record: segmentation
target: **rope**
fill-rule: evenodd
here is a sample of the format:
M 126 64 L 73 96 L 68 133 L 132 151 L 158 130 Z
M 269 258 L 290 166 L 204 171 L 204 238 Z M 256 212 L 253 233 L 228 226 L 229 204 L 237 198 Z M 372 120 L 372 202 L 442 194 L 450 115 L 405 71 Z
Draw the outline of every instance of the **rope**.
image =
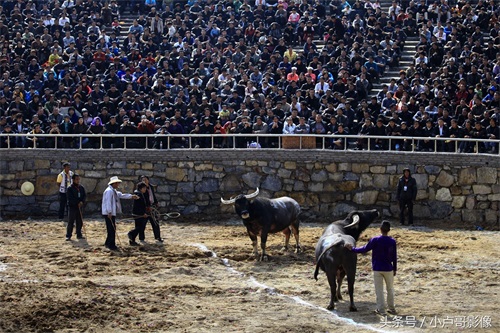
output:
M 181 212 L 173 212 L 165 213 L 161 214 L 156 208 L 152 208 L 151 211 L 150 215 L 146 217 L 151 217 L 155 223 L 159 224 L 158 220 L 160 220 L 160 217 L 163 216 L 163 219 L 173 219 L 177 218 L 181 216 Z M 129 221 L 133 221 L 134 219 L 139 217 L 143 217 L 143 215 L 129 215 L 115 221 L 117 222 L 115 223 Z
M 181 213 L 179 212 L 172 212 L 164 214 L 166 217 L 173 219 L 177 218 L 181 216 Z
M 177 218 L 181 216 L 181 213 L 179 212 L 172 212 L 161 214 L 157 208 L 152 207 L 151 210 L 151 215 L 155 220 L 159 220 L 162 215 L 165 218 L 163 219 L 168 218 L 173 219 Z
M 121 241 L 117 232 L 117 229 L 115 225 L 117 223 L 116 219 L 114 224 L 111 218 L 111 223 L 114 229 L 116 237 L 121 248 L 123 248 Z
M 82 223 L 82 229 L 85 236 L 85 240 L 86 238 L 88 243 L 88 235 L 86 231 L 85 226 L 83 222 L 83 215 L 81 207 L 79 207 L 79 211 Z

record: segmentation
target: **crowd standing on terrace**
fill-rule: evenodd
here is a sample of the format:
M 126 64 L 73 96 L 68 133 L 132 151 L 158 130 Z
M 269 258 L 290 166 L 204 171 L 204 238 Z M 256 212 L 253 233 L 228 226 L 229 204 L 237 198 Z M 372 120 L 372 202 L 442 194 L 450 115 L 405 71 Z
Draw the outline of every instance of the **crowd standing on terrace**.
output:
M 252 133 L 332 135 L 325 146 L 334 149 L 344 149 L 348 146 L 341 135 L 387 136 L 393 139 L 353 140 L 350 145 L 356 149 L 434 150 L 434 143 L 429 137 L 451 138 L 437 143 L 439 151 L 480 152 L 498 152 L 500 113 L 500 7 L 495 0 L 477 2 L 449 0 L 394 1 L 388 10 L 382 10 L 379 1 L 267 0 L 190 0 L 183 2 L 164 0 L 99 1 L 95 0 L 3 0 L 0 9 L 0 148 L 40 147 L 88 148 L 101 146 L 100 138 L 90 136 L 82 140 L 57 134 L 157 134 L 156 140 L 133 137 L 103 139 L 103 147 L 154 148 L 180 148 L 189 145 L 185 138 L 168 134 L 216 134 L 215 147 L 248 147 L 255 139 Z M 403 69 L 372 98 L 372 88 L 390 68 L 398 68 L 408 36 L 419 38 L 412 66 Z M 259 138 L 259 147 L 279 147 L 277 137 Z M 194 136 L 192 146 L 209 147 L 212 143 L 210 138 Z M 453 138 L 483 138 L 481 145 L 466 142 L 454 143 Z M 131 26 L 121 26 L 121 18 L 132 13 L 136 18 Z M 226 133 L 241 133 L 237 140 L 226 140 Z M 419 140 L 397 140 L 397 136 L 414 136 Z M 26 133 L 21 137 L 10 137 L 5 133 Z M 34 133 L 54 134 L 49 137 L 35 137 Z

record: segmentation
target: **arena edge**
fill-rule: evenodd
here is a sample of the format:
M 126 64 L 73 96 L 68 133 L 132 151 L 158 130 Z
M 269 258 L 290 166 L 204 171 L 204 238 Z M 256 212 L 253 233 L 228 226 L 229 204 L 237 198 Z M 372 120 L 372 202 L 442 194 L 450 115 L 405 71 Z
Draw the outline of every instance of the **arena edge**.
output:
M 500 182 L 500 157 L 490 155 L 472 155 L 409 153 L 295 150 L 115 150 L 83 150 L 19 150 L 4 152 L 0 164 L 0 208 L 2 217 L 53 216 L 57 209 L 57 189 L 54 178 L 60 171 L 61 161 L 70 161 L 73 169 L 82 176 L 82 181 L 89 193 L 89 203 L 85 210 L 87 215 L 98 215 L 101 196 L 110 176 L 118 175 L 125 181 L 123 186 L 127 192 L 131 190 L 139 175 L 149 175 L 157 186 L 158 199 L 167 210 L 178 210 L 186 214 L 223 214 L 231 211 L 231 207 L 220 206 L 220 195 L 228 196 L 260 186 L 263 195 L 272 196 L 288 195 L 296 199 L 302 206 L 307 217 L 317 217 L 322 220 L 328 220 L 333 216 L 340 216 L 353 208 L 370 208 L 374 206 L 382 210 L 385 216 L 396 217 L 398 210 L 394 197 L 396 183 L 404 167 L 408 166 L 413 170 L 419 186 L 419 190 L 415 210 L 417 221 L 450 220 L 499 230 Z M 24 197 L 19 188 L 24 181 L 31 181 L 35 186 L 34 196 Z

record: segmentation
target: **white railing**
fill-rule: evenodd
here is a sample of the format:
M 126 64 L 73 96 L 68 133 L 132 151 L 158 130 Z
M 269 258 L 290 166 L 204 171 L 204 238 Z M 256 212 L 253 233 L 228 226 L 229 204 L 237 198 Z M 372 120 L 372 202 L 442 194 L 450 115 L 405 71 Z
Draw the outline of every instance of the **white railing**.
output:
M 12 149 L 17 147 L 18 143 L 23 143 L 23 148 L 50 149 L 160 149 L 195 149 L 199 148 L 212 149 L 267 148 L 310 149 L 327 149 L 342 150 L 351 150 L 355 149 L 373 151 L 380 150 L 384 151 L 441 152 L 453 152 L 480 153 L 489 146 L 495 147 L 495 154 L 500 154 L 499 149 L 500 140 L 463 138 L 419 137 L 400 136 L 396 137 L 385 136 L 339 135 L 291 134 L 291 135 L 240 133 L 234 134 L 117 134 L 33 134 L 1 133 L 2 148 Z M 340 139 L 340 145 L 332 143 Z

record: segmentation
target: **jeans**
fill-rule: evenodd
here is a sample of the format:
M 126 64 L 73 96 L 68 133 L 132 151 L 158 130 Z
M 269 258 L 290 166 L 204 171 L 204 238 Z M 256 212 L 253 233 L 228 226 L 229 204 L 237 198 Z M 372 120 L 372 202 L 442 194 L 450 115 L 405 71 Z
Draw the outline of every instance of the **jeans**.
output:
M 66 235 L 67 238 L 71 238 L 75 221 L 76 223 L 76 232 L 77 238 L 81 238 L 82 236 L 82 229 L 83 223 L 81 211 L 79 207 L 69 207 L 69 216 L 67 228 Z
M 23 137 L 15 137 L 15 143 L 17 148 L 24 148 L 26 145 L 26 139 L 27 141 L 26 137 L 22 136 Z
M 64 219 L 66 207 L 67 207 L 67 197 L 66 193 L 59 192 L 59 204 L 60 202 L 59 211 L 59 219 Z
M 387 303 L 388 309 L 393 311 L 395 310 L 394 299 L 394 289 L 393 287 L 394 275 L 393 271 L 374 271 L 373 273 L 376 296 L 377 310 L 382 313 L 386 312 L 385 311 L 384 288 L 384 280 L 386 285 L 387 293 Z
M 495 142 L 489 141 L 485 141 L 484 144 L 485 148 L 487 151 L 493 149 L 497 150 L 497 144 Z
M 81 148 L 86 148 L 89 141 L 89 138 L 82 138 L 82 146 Z M 80 148 L 80 139 L 78 137 L 75 142 L 75 146 L 76 148 Z

